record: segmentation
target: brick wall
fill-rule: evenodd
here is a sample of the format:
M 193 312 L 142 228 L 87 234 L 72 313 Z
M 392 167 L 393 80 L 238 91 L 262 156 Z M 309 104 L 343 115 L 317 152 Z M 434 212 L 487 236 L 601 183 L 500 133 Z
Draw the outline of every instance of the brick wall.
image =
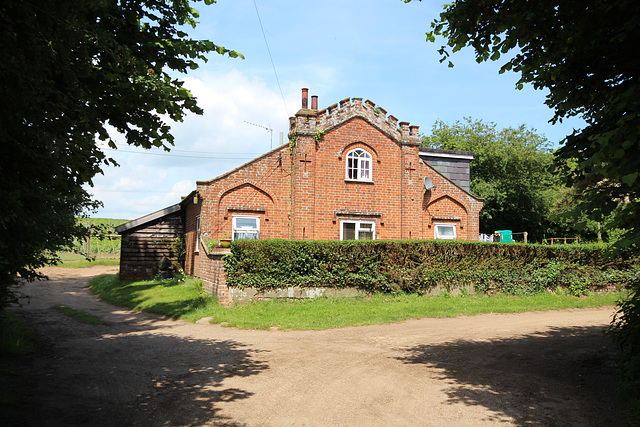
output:
M 376 239 L 434 239 L 434 224 L 455 224 L 458 239 L 476 240 L 478 232 L 478 215 L 483 203 L 419 157 L 419 128 L 398 120 L 370 101 L 362 102 L 361 98 L 348 98 L 321 111 L 303 108 L 290 121 L 289 139 L 296 144 L 284 145 L 214 180 L 197 182 L 198 205 L 183 203 L 186 214 L 185 228 L 187 237 L 187 273 L 203 278 L 207 290 L 228 299 L 221 258 L 195 251 L 195 215 L 200 215 L 200 233 L 213 240 L 232 235 L 232 220 L 234 215 L 252 215 L 260 218 L 260 238 L 326 239 L 335 240 L 340 238 L 341 220 L 367 220 L 375 222 Z M 367 182 L 346 179 L 346 157 L 348 152 L 357 148 L 365 149 L 371 156 L 371 181 Z M 425 190 L 423 180 L 425 176 L 430 178 L 435 186 Z
M 435 187 L 430 190 L 423 189 L 422 203 L 424 231 L 425 238 L 430 239 L 434 238 L 434 232 L 433 225 L 437 223 L 450 223 L 457 226 L 457 240 L 477 240 L 479 231 L 479 213 L 483 205 L 482 200 L 474 197 L 466 192 L 439 173 L 429 165 L 421 162 L 420 173 L 430 177 Z
M 323 110 L 301 109 L 290 121 L 289 139 L 296 142 L 294 146 L 284 145 L 218 178 L 197 183 L 200 199 L 201 233 L 215 239 L 232 235 L 232 220 L 234 215 L 253 215 L 260 218 L 260 238 L 340 239 L 341 220 L 369 220 L 375 222 L 377 239 L 433 239 L 433 217 L 458 224 L 458 239 L 476 239 L 478 215 L 483 203 L 420 158 L 419 128 L 399 121 L 369 100 L 363 102 L 361 98 L 348 98 Z M 370 183 L 345 179 L 346 153 L 356 148 L 365 149 L 372 157 L 372 174 Z M 422 180 L 429 176 L 436 187 L 426 191 Z M 197 275 L 199 253 L 188 259 Z M 193 245 L 193 239 L 188 233 L 188 244 Z M 193 229 L 188 218 L 186 228 Z
M 257 159 L 213 180 L 197 182 L 197 190 L 201 199 L 201 232 L 212 239 L 231 238 L 233 215 L 254 215 L 260 217 L 260 238 L 287 237 L 290 224 L 290 199 L 289 195 L 291 170 L 290 151 L 286 144 Z
M 294 175 L 292 217 L 294 239 L 338 239 L 340 235 L 340 219 L 365 220 L 376 221 L 376 239 L 434 239 L 432 214 L 458 223 L 458 238 L 474 239 L 473 230 L 477 230 L 478 214 L 483 202 L 472 196 L 464 189 L 448 180 L 443 175 L 420 159 L 418 127 L 405 122 L 400 122 L 370 101 L 363 102 L 360 98 L 344 100 L 322 111 L 302 110 L 290 121 L 290 136 L 295 135 L 297 142 L 292 158 L 292 170 Z M 366 150 L 372 157 L 372 182 L 364 182 L 345 179 L 346 154 L 357 147 Z M 441 184 L 431 191 L 425 190 L 423 179 L 426 175 Z M 434 201 L 443 194 L 447 194 L 456 207 L 441 200 L 436 203 L 425 202 L 425 196 Z M 318 130 L 324 130 L 324 135 L 319 135 Z
M 216 295 L 219 301 L 219 305 L 226 306 L 230 305 L 230 298 L 229 289 L 226 283 L 226 276 L 222 258 L 231 251 L 228 249 L 216 249 L 209 253 L 203 251 L 202 256 L 205 261 L 201 262 L 199 276 L 203 282 L 203 291 L 211 295 Z

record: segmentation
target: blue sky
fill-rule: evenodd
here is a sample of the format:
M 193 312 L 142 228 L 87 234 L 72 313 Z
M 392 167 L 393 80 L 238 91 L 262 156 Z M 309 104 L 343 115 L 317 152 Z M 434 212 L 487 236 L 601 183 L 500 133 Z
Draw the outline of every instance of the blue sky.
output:
M 97 176 L 90 191 L 105 207 L 90 216 L 112 218 L 133 219 L 176 203 L 196 187 L 195 181 L 209 180 L 252 159 L 278 145 L 280 131 L 286 139 L 289 118 L 301 107 L 301 88 L 308 87 L 310 95 L 318 95 L 320 110 L 349 96 L 369 99 L 400 120 L 419 126 L 422 133 L 428 134 L 436 120 L 452 123 L 467 117 L 496 123 L 499 128 L 524 125 L 544 135 L 555 146 L 568 134 L 583 124 L 577 119 L 554 125 L 549 124 L 553 112 L 544 105 L 546 93 L 530 88 L 516 89 L 517 74 L 498 74 L 501 62 L 477 64 L 470 49 L 453 54 L 454 69 L 440 62 L 437 50 L 444 42 L 426 43 L 425 32 L 441 10 L 440 3 L 429 1 L 405 3 L 401 0 L 325 0 L 318 2 L 283 0 L 220 0 L 214 5 L 194 4 L 200 12 L 200 25 L 191 32 L 194 38 L 206 39 L 244 54 L 244 60 L 212 54 L 200 69 L 181 77 L 204 109 L 203 116 L 189 115 L 184 122 L 172 125 L 176 145 L 171 153 L 131 148 L 121 143 L 118 151 L 104 150 L 122 166 L 105 168 L 104 175 Z

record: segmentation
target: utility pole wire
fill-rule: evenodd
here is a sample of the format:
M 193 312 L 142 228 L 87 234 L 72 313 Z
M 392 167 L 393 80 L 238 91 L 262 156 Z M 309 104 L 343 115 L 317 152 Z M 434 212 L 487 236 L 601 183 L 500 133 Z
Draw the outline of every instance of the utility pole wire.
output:
M 275 76 L 281 95 L 287 116 L 288 117 L 290 116 L 288 110 L 281 86 L 279 80 L 274 62 L 272 57 L 267 39 L 265 33 L 261 20 L 259 12 L 257 7 L 256 0 L 253 0 L 254 5 L 259 22 L 268 53 L 274 72 Z

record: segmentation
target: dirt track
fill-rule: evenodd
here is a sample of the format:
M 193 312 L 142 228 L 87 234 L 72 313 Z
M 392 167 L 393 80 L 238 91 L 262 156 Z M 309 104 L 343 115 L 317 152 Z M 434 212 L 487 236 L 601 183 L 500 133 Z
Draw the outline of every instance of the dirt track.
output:
M 16 405 L 0 407 L 0 424 L 21 426 L 122 425 L 185 426 L 214 425 L 245 426 L 475 426 L 479 425 L 598 426 L 627 425 L 624 417 L 613 396 L 615 381 L 614 353 L 601 334 L 613 314 L 613 308 L 417 320 L 397 324 L 348 328 L 318 332 L 246 331 L 206 324 L 192 324 L 116 308 L 97 299 L 86 287 L 90 278 L 115 271 L 111 268 L 97 267 L 89 269 L 48 269 L 51 281 L 26 285 L 25 290 L 32 302 L 15 311 L 39 332 L 42 341 L 36 356 L 26 361 L 4 361 L 0 376 L 3 396 L 7 391 Z M 111 323 L 106 326 L 85 325 L 50 308 L 60 303 L 94 315 Z

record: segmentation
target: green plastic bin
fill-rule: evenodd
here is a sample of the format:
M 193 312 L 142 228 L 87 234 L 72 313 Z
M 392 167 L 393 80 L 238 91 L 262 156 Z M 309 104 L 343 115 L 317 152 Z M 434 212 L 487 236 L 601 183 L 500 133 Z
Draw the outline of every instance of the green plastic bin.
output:
M 499 230 L 495 232 L 500 236 L 500 242 L 512 243 L 514 241 L 512 237 L 512 230 Z

